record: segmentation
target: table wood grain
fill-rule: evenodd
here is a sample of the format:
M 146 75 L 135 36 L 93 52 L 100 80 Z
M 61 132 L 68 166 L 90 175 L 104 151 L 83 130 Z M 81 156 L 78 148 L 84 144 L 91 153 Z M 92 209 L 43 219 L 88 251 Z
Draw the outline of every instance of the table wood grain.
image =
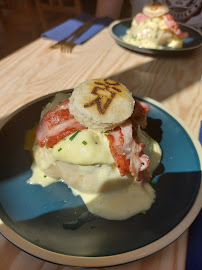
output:
M 0 62 L 0 125 L 2 125 L 10 114 L 25 104 L 41 96 L 57 91 L 73 88 L 80 83 L 88 79 L 97 78 L 110 78 L 118 81 L 126 85 L 131 92 L 140 97 L 150 97 L 160 102 L 177 115 L 188 125 L 196 137 L 198 136 L 200 121 L 202 118 L 202 86 L 201 82 L 202 70 L 202 48 L 189 53 L 176 56 L 151 56 L 134 53 L 119 46 L 110 36 L 107 29 L 105 29 L 84 44 L 75 47 L 72 54 L 64 54 L 57 50 L 52 50 L 48 48 L 55 42 L 50 40 L 38 39 L 32 43 L 7 57 Z M 188 229 L 172 244 L 160 251 L 144 259 L 121 266 L 117 266 L 103 269 L 126 270 L 154 270 L 184 270 L 185 268 L 188 237 Z M 0 235 L 0 270 L 69 270 L 75 268 L 61 266 L 46 262 L 32 256 L 22 251 Z

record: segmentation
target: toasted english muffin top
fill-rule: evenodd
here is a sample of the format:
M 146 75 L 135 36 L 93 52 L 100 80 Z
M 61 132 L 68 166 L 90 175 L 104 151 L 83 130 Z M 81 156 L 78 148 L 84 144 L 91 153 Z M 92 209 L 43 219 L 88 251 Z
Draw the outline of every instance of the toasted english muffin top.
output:
M 165 4 L 157 2 L 153 2 L 153 3 L 145 5 L 143 8 L 143 13 L 147 16 L 152 18 L 161 16 L 169 12 L 169 8 Z
M 110 79 L 93 79 L 84 82 L 78 85 L 74 90 L 70 98 L 70 102 L 69 106 L 70 112 L 80 123 L 89 128 L 104 131 L 112 129 L 122 123 L 131 116 L 134 108 L 134 100 L 131 93 L 129 91 L 124 85 L 118 82 L 114 81 Z

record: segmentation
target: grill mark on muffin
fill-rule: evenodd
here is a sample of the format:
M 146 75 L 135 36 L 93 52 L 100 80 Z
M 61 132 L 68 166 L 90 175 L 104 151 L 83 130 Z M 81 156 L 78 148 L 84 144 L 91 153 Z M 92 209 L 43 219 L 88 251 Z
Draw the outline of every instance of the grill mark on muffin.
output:
M 100 85 L 105 85 L 103 83 L 99 82 L 94 82 L 95 84 Z
M 98 95 L 97 92 L 99 90 L 103 90 L 104 92 L 105 88 L 97 87 L 98 86 L 94 87 L 92 91 L 91 92 L 92 94 L 97 95 Z
M 155 2 L 151 4 L 151 10 L 156 10 L 160 7 L 164 5 L 163 4 L 158 2 Z
M 117 92 L 121 92 L 121 90 L 115 87 L 113 87 L 111 88 L 117 91 Z
M 98 112 L 101 114 L 104 114 L 108 108 L 115 96 L 116 96 L 117 92 L 123 92 L 118 88 L 114 86 L 116 86 L 121 85 L 117 82 L 113 83 L 108 82 L 105 78 L 104 83 L 100 82 L 94 82 L 96 86 L 94 86 L 92 92 L 91 90 L 91 94 L 96 95 L 98 96 L 93 100 L 88 103 L 84 104 L 84 108 L 88 108 L 92 106 L 97 105 Z M 97 90 L 106 91 L 109 93 L 110 93 L 110 97 L 105 96 L 107 95 L 97 93 L 99 92 Z M 105 101 L 103 106 L 102 107 L 103 99 L 107 99 L 106 98 L 108 99 Z M 117 91 L 115 92 L 114 92 L 114 90 Z
M 109 82 L 108 83 L 107 79 L 104 79 L 104 82 L 109 85 L 121 85 L 117 82 L 113 82 L 115 83 Z M 95 83 L 96 83 L 96 82 L 95 81 Z
M 105 101 L 104 105 L 102 109 L 101 101 L 103 96 L 98 96 L 97 98 L 86 104 L 84 104 L 84 107 L 87 108 L 92 106 L 96 104 L 97 106 L 98 111 L 100 114 L 104 114 L 112 101 L 116 94 L 117 93 L 112 92 L 114 93 L 111 93 L 111 98 L 108 98 L 106 102 Z

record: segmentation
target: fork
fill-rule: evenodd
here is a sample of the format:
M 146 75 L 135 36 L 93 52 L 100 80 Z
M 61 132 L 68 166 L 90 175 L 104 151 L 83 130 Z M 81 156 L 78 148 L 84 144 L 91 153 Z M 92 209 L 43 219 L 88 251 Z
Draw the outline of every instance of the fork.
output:
M 79 37 L 82 33 L 79 35 L 75 35 L 71 40 L 67 41 L 65 41 L 61 44 L 60 45 L 61 52 L 66 53 L 66 52 L 71 53 L 74 46 L 76 46 L 75 39 Z
M 74 41 L 75 41 L 76 37 L 77 38 L 87 30 L 93 23 L 95 19 L 93 17 L 92 19 L 88 21 L 85 23 L 74 32 L 57 43 L 51 46 L 50 48 L 60 48 L 62 52 L 67 52 L 65 51 L 71 52 L 74 46 L 76 45 Z M 72 36 L 74 37 L 71 40 L 67 41 L 66 40 L 71 37 Z

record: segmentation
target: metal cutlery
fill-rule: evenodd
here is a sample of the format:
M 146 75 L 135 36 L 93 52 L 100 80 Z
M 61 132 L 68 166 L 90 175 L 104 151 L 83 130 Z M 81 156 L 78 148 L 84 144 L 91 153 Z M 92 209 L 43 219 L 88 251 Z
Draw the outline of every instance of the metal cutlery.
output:
M 72 33 L 66 37 L 62 40 L 55 44 L 50 47 L 51 49 L 60 48 L 62 52 L 71 52 L 73 48 L 76 44 L 75 43 L 75 39 L 82 35 L 94 22 L 95 18 L 91 19 L 85 23 Z M 72 37 L 72 39 L 68 41 L 66 40 Z

